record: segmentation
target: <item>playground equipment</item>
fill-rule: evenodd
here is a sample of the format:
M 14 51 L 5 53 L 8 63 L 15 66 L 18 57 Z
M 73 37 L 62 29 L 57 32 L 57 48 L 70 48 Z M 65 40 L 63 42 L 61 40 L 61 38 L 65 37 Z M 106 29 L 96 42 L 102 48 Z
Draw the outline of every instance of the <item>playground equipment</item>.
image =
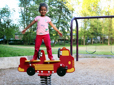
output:
M 112 44 L 113 38 L 111 38 L 111 53 L 114 54 L 114 52 L 112 50 Z
M 74 64 L 74 58 L 72 56 L 72 51 L 73 35 L 73 20 L 77 21 L 76 22 L 76 61 L 78 61 L 78 19 L 93 19 L 97 18 L 95 19 L 102 18 L 114 18 L 114 16 L 93 16 L 91 17 L 74 17 L 71 21 L 71 30 L 70 37 L 71 35 L 70 42 L 70 51 L 64 47 L 63 48 L 58 50 L 58 56 L 59 60 L 46 60 L 44 51 L 42 50 L 38 52 L 38 58 L 41 60 L 35 60 L 31 62 L 32 61 L 28 60 L 24 57 L 20 58 L 20 64 L 18 68 L 18 71 L 23 72 L 27 72 L 27 74 L 31 76 L 33 75 L 37 72 L 41 79 L 41 84 L 50 85 L 51 85 L 51 76 L 53 73 L 57 73 L 59 76 L 63 76 L 67 73 L 71 73 L 75 71 Z
M 91 52 L 90 53 L 87 49 L 87 44 L 86 46 L 86 52 L 89 54 L 94 54 L 96 51 L 96 45 L 95 47 L 95 51 Z
M 76 61 L 78 61 L 78 20 L 81 19 L 92 19 L 105 18 L 114 18 L 114 16 L 93 16 L 89 17 L 76 17 L 72 18 L 70 27 L 71 31 L 70 36 L 71 36 L 70 41 L 70 50 L 71 56 L 73 51 L 72 50 L 73 36 L 73 20 L 75 20 L 76 24 Z
M 111 48 L 111 53 L 114 54 L 112 50 L 112 45 Z
M 41 84 L 46 85 L 51 85 L 51 76 L 53 73 L 57 73 L 59 76 L 63 76 L 67 73 L 71 73 L 75 71 L 74 64 L 74 59 L 71 55 L 69 50 L 64 47 L 62 49 L 58 49 L 58 56 L 59 60 L 46 60 L 45 54 L 44 50 L 40 50 L 38 53 L 38 59 L 40 60 L 35 60 L 31 62 L 31 61 L 26 59 L 25 57 L 21 57 L 20 60 L 20 64 L 18 68 L 18 71 L 21 72 L 27 72 L 28 75 L 31 76 L 35 74 L 36 73 L 38 73 L 38 77 L 39 75 L 41 79 Z
M 86 52 L 89 54 L 94 54 L 96 52 L 96 48 L 97 48 L 95 44 L 95 50 L 93 52 L 89 52 L 87 48 L 87 44 L 86 46 Z M 94 37 L 95 39 L 98 35 L 98 33 L 94 33 L 96 34 Z M 98 29 L 98 18 L 97 20 L 97 29 Z M 90 24 L 90 19 L 88 19 L 89 21 Z M 92 32 L 92 34 L 93 34 L 93 33 Z M 97 31 L 97 30 L 96 30 L 96 31 Z

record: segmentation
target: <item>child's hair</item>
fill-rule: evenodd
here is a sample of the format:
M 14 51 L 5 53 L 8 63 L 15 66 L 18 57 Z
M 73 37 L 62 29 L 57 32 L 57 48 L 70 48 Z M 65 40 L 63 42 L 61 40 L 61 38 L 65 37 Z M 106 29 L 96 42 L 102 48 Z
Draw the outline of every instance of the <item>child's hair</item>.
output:
M 41 8 L 42 7 L 44 7 L 42 6 L 46 7 L 47 11 L 48 9 L 48 7 L 46 3 L 40 3 L 39 10 L 40 12 Z

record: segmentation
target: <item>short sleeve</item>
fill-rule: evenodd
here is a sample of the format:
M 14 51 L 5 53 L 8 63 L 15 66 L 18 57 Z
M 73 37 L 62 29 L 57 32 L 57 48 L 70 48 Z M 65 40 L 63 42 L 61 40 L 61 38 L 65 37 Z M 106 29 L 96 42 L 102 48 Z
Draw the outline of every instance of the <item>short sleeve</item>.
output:
M 51 20 L 48 16 L 48 23 L 52 21 Z
M 34 20 L 37 21 L 38 21 L 38 15 L 37 18 L 36 16 Z

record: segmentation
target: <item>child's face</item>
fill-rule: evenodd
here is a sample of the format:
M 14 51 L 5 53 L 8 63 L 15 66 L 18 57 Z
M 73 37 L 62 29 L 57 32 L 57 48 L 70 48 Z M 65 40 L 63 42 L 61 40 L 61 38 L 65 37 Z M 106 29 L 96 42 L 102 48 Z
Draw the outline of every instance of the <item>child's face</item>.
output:
M 40 12 L 41 16 L 45 16 L 47 11 L 46 7 L 42 6 L 40 10 Z

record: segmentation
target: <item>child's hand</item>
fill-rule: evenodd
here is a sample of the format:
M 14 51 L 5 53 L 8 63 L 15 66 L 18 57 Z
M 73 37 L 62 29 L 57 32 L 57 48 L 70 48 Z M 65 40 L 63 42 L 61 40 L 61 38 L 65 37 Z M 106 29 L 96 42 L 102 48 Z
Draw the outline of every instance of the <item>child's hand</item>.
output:
M 20 33 L 25 34 L 26 30 L 25 28 L 24 30 Z
M 62 37 L 62 34 L 59 30 L 58 34 Z

